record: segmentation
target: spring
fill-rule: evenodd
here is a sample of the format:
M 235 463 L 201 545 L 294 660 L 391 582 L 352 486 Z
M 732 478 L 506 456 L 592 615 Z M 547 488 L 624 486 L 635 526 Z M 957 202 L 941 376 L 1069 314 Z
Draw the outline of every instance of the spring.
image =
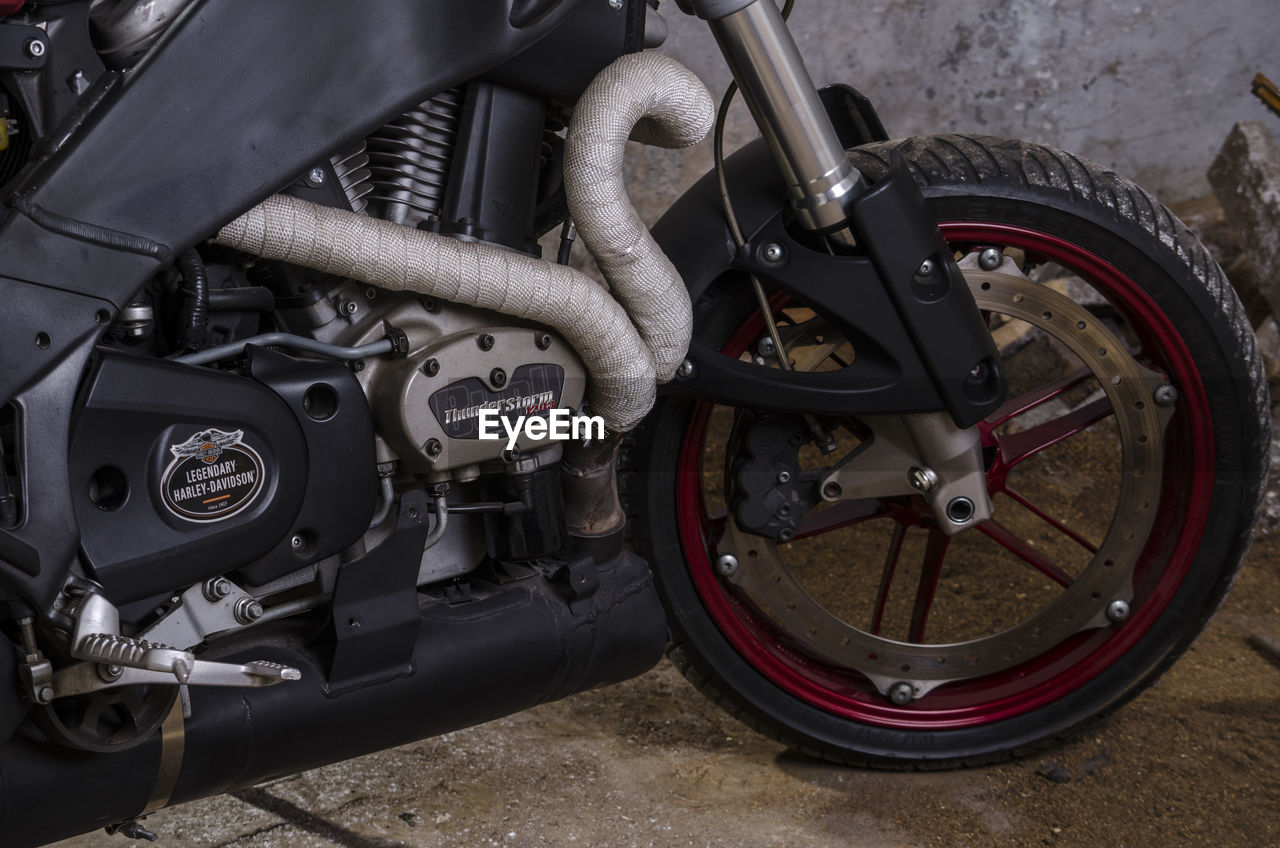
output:
M 462 89 L 454 89 L 440 94 L 380 129 L 366 140 L 369 189 L 362 195 L 372 215 L 404 225 L 414 226 L 430 218 L 438 218 L 446 189 L 457 133 L 463 94 Z

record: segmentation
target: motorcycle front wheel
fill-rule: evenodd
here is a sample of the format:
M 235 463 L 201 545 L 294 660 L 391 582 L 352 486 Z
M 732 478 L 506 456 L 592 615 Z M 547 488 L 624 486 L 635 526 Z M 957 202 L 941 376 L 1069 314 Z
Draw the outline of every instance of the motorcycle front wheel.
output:
M 744 435 L 762 416 L 708 403 L 664 398 L 636 436 L 627 493 L 635 543 L 655 569 L 673 631 L 672 660 L 697 687 L 747 724 L 801 751 L 851 765 L 938 767 L 987 762 L 1031 751 L 1116 708 L 1150 684 L 1184 651 L 1220 603 L 1248 547 L 1267 465 L 1268 405 L 1259 354 L 1241 304 L 1219 267 L 1185 227 L 1151 196 L 1108 171 L 1052 148 L 1002 139 L 943 135 L 870 145 L 849 152 L 856 165 L 873 180 L 900 154 L 923 191 L 993 333 L 1009 382 L 1007 403 L 980 425 L 993 517 L 951 538 L 940 533 L 923 498 L 895 493 L 821 505 L 806 515 L 789 542 L 754 536 L 735 527 L 736 476 Z M 728 276 L 695 305 L 695 334 L 728 355 L 765 361 L 769 340 L 747 284 Z M 832 467 L 874 434 L 875 422 L 798 416 L 767 418 L 799 444 L 796 474 Z M 773 308 L 795 368 L 840 368 L 858 355 L 818 314 L 775 294 Z M 815 422 L 830 432 L 834 445 L 818 450 Z M 736 552 L 734 571 L 716 566 L 728 545 Z

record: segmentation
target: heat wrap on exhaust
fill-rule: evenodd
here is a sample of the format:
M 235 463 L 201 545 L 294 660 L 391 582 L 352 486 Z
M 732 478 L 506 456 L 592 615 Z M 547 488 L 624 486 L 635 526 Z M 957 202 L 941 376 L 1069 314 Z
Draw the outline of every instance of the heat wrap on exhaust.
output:
M 688 147 L 702 140 L 712 128 L 716 109 L 706 89 L 692 72 L 666 55 L 640 52 L 617 60 L 597 76 L 577 104 L 566 138 L 565 181 L 568 206 L 580 235 L 651 350 L 658 382 L 670 381 L 687 352 L 692 333 L 692 313 L 687 290 L 674 266 L 653 240 L 628 198 L 623 178 L 626 141 L 673 148 Z
M 715 114 L 710 97 L 698 79 L 672 59 L 656 54 L 635 54 L 618 59 L 595 80 L 576 109 L 566 154 L 565 177 L 570 206 L 584 239 L 626 310 L 592 279 L 572 269 L 486 244 L 462 241 L 282 195 L 273 196 L 223 228 L 214 241 L 251 254 L 369 283 L 386 289 L 413 291 L 530 320 L 553 327 L 576 349 L 590 375 L 589 403 L 611 432 L 626 432 L 638 425 L 655 401 L 657 379 L 669 379 L 687 350 L 692 319 L 687 293 L 677 272 L 655 244 L 628 201 L 622 179 L 623 147 L 634 126 L 637 140 L 674 146 L 691 145 L 706 135 Z

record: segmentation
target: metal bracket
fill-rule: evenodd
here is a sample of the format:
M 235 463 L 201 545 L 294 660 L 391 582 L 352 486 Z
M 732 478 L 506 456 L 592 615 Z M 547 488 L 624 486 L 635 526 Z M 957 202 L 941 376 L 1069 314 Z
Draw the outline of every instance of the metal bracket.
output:
M 19 24 L 5 23 L 0 25 L 0 69 L 8 70 L 27 71 L 37 70 L 45 66 L 49 49 L 48 34 L 39 27 Z

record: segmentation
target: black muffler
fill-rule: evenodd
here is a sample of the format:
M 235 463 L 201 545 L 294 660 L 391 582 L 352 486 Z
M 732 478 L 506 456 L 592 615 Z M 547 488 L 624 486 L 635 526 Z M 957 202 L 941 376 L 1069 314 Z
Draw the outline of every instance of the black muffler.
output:
M 336 618 L 323 627 L 284 621 L 254 629 L 254 649 L 201 657 L 244 661 L 267 658 L 302 670 L 302 680 L 259 689 L 191 688 L 189 717 L 136 747 L 110 755 L 71 751 L 18 734 L 0 752 L 0 841 L 7 848 L 42 844 L 132 819 L 166 796 L 170 805 L 247 787 L 264 781 L 491 720 L 578 692 L 635 676 L 654 666 L 666 647 L 666 625 L 647 563 L 626 551 L 602 565 L 590 559 L 506 567 L 469 582 L 467 592 L 411 595 L 417 608 L 410 650 L 364 675 L 347 673 L 337 686 L 330 680 L 349 646 L 377 647 L 380 639 L 344 639 L 335 630 L 352 623 Z M 404 633 L 404 620 L 393 627 Z

